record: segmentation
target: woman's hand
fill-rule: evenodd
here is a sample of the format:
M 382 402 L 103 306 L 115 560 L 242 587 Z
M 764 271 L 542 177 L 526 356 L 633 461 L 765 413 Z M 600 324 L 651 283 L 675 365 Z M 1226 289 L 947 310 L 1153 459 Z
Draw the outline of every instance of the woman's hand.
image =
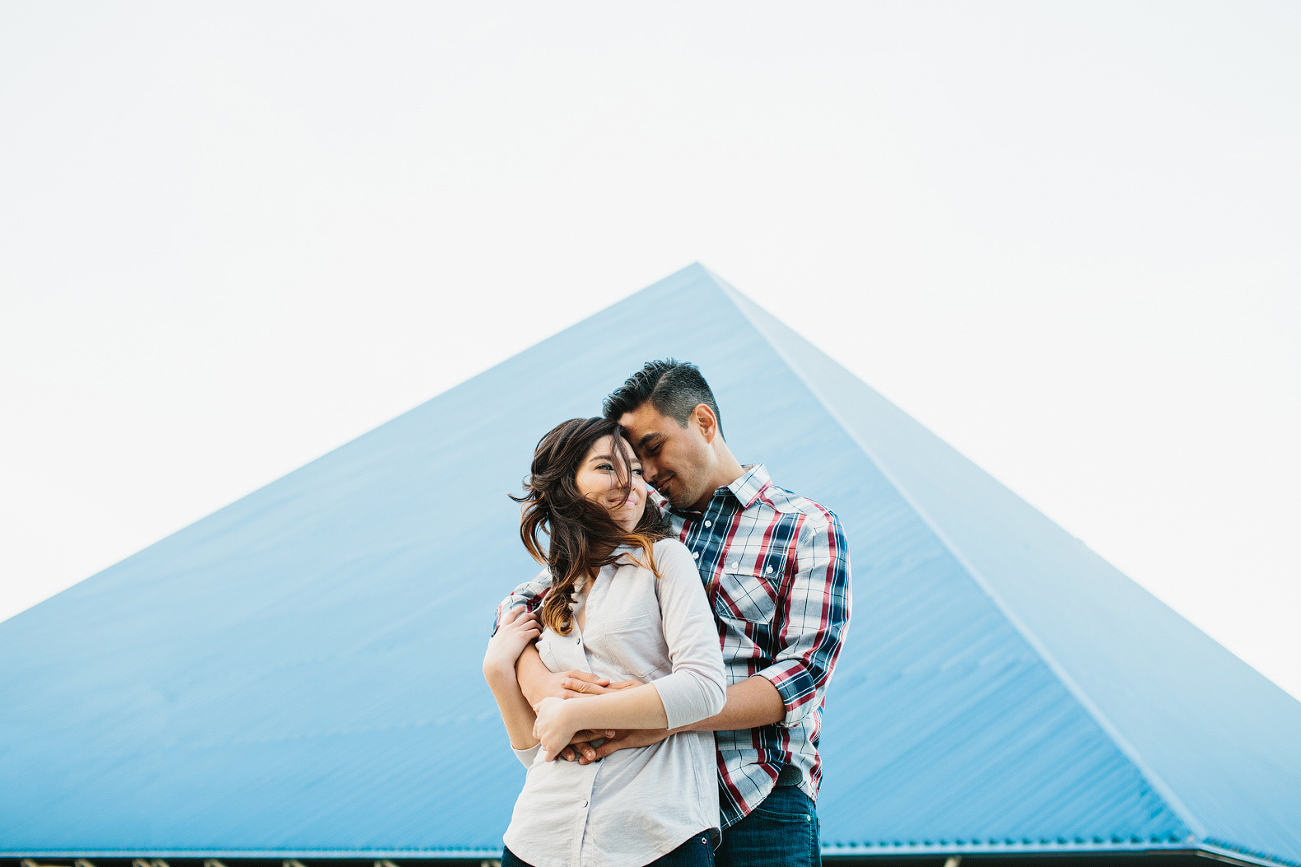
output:
M 569 709 L 575 707 L 572 702 L 553 697 L 547 697 L 534 707 L 536 718 L 532 735 L 542 744 L 545 761 L 554 761 L 564 749 L 568 747 L 575 734 L 580 728 Z
M 528 612 L 523 608 L 514 608 L 503 615 L 495 635 L 489 641 L 483 664 L 484 673 L 490 680 L 494 675 L 503 676 L 509 673 L 511 681 L 515 680 L 515 664 L 524 648 L 539 636 L 541 630 L 537 615 Z
M 571 671 L 563 674 L 559 680 L 559 685 L 563 690 L 562 698 L 570 698 L 582 695 L 598 695 L 641 686 L 643 682 L 635 679 L 616 682 L 610 682 L 608 678 L 601 678 L 589 672 Z

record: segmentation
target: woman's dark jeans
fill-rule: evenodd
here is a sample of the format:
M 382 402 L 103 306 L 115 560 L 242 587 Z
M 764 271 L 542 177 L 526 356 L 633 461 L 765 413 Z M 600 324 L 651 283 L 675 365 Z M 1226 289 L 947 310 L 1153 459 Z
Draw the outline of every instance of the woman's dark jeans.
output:
M 645 867 L 714 867 L 714 852 L 707 833 L 702 833 L 694 836 L 672 851 L 650 863 Z M 505 849 L 501 861 L 501 867 L 532 867 L 512 854 L 509 849 Z

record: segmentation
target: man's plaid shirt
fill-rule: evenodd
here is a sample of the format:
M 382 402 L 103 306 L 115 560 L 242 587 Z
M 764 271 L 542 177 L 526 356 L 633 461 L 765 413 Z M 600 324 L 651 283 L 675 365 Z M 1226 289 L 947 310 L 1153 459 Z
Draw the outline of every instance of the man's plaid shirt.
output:
M 716 732 L 722 827 L 738 822 L 769 795 L 784 765 L 799 771 L 799 788 L 815 801 L 822 771 L 817 748 L 824 696 L 847 629 L 851 609 L 849 556 L 839 521 L 833 513 L 814 502 L 773 485 L 764 465 L 753 465 L 730 485 L 716 490 L 703 513 L 669 509 L 668 519 L 695 557 L 717 620 L 730 684 L 758 674 L 772 682 L 784 700 L 786 715 L 782 722 L 747 730 Z M 522 604 L 534 610 L 549 588 L 549 574 L 519 586 L 502 604 L 499 613 Z

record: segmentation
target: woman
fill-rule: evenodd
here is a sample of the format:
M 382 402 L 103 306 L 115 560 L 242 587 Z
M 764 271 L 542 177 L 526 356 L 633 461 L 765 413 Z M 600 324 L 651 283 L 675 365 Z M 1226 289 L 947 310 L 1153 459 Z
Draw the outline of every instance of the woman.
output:
M 550 567 L 551 583 L 538 616 L 517 610 L 504 615 L 485 657 L 484 672 L 500 708 L 513 747 L 529 771 L 506 834 L 502 866 L 712 865 L 719 824 L 713 734 L 682 731 L 653 746 L 618 751 L 600 762 L 586 765 L 554 759 L 577 731 L 682 727 L 720 712 L 725 699 L 725 677 L 716 627 L 692 556 L 664 527 L 655 509 L 646 510 L 646 488 L 639 463 L 613 421 L 596 418 L 564 421 L 539 441 L 525 488 L 521 538 L 533 556 Z M 640 680 L 642 685 L 601 695 L 544 699 L 534 710 L 519 690 L 514 667 L 521 650 L 536 637 L 542 661 L 554 672 L 581 668 L 613 681 Z M 539 542 L 539 531 L 549 536 L 545 552 Z

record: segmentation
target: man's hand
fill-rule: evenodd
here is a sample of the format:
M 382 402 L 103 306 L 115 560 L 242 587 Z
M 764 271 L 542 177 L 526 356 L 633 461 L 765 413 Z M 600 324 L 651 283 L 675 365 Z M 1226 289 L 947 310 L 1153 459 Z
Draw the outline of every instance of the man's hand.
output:
M 603 758 L 621 749 L 649 746 L 663 741 L 672 733 L 665 729 L 633 729 L 635 730 L 616 731 L 599 746 L 594 746 L 590 743 L 574 743 L 571 747 L 579 753 L 578 759 L 579 765 L 586 765 Z
M 600 741 L 611 738 L 617 733 L 613 730 L 598 730 L 584 729 L 574 734 L 569 745 L 560 751 L 558 758 L 570 762 L 579 761 L 583 750 L 594 756 L 595 748 L 592 741 Z M 586 764 L 591 762 L 581 762 Z

